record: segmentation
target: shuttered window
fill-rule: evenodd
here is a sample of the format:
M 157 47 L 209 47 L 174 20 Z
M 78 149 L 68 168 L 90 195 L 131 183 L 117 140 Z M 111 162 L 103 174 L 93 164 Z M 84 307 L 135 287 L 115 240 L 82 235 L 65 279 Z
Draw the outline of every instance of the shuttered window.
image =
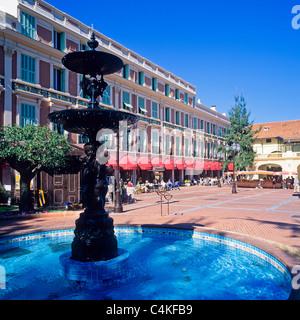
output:
M 24 81 L 28 82 L 35 83 L 35 58 L 22 54 L 21 55 L 21 79 Z
M 27 13 L 23 12 L 21 12 L 21 34 L 22 34 L 31 38 L 35 39 L 36 30 L 35 29 L 35 17 L 34 17 Z
M 35 125 L 36 123 L 36 109 L 34 105 L 32 105 L 21 103 L 21 109 L 20 122 L 20 126 L 23 127 L 26 125 Z

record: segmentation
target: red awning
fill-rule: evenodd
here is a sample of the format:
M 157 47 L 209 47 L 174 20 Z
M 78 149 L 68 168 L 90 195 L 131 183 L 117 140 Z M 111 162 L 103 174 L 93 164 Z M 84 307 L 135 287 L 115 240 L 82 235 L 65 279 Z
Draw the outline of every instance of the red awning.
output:
M 206 161 L 204 163 L 204 168 L 202 169 L 206 170 L 210 170 L 210 162 Z
M 194 162 L 191 160 L 185 160 L 186 168 L 189 169 L 194 169 Z
M 233 163 L 231 163 L 233 162 L 229 163 L 228 168 L 229 171 L 233 171 Z
M 222 169 L 222 162 L 218 162 L 216 163 L 217 165 L 217 170 L 221 171 Z
M 210 165 L 210 170 L 215 171 L 213 170 L 217 170 L 215 162 L 211 162 Z
M 138 160 L 138 166 L 139 166 L 141 170 L 152 170 L 153 167 L 151 163 L 150 159 L 149 159 L 146 157 L 140 157 Z
M 124 170 L 137 170 L 138 168 L 136 160 L 133 157 L 129 156 L 124 156 L 120 161 L 120 168 Z
M 156 157 L 155 159 L 154 157 L 151 161 L 152 166 L 155 167 L 164 167 L 164 166 L 163 162 L 161 158 Z
M 195 170 L 203 170 L 204 168 L 204 161 L 202 160 L 203 161 L 196 160 L 195 163 Z
M 183 160 L 179 159 L 175 161 L 175 162 L 177 169 L 181 170 L 185 169 L 185 164 Z
M 173 170 L 177 168 L 176 167 L 173 159 L 169 159 L 169 158 L 165 160 L 164 163 L 165 169 L 169 170 Z
M 114 170 L 118 169 L 117 168 L 117 160 L 115 156 L 110 154 L 110 158 L 107 164 L 105 165 L 109 166 L 112 165 Z

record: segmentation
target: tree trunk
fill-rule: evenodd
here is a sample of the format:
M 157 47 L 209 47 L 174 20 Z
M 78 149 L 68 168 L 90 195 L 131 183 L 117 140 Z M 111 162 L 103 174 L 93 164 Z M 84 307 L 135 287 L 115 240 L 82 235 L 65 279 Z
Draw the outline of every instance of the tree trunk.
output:
M 19 208 L 21 212 L 27 212 L 34 211 L 33 198 L 31 194 L 30 186 L 30 182 L 33 178 L 33 175 L 23 174 L 20 173 L 20 203 Z

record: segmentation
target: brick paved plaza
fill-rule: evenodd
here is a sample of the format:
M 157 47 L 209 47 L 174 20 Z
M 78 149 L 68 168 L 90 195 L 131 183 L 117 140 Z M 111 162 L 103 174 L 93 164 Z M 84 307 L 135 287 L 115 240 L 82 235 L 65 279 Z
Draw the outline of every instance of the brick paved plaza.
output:
M 168 206 L 164 204 L 161 211 L 160 199 L 156 193 L 139 194 L 135 196 L 137 201 L 132 204 L 124 204 L 124 212 L 118 214 L 111 212 L 112 206 L 107 204 L 107 209 L 114 220 L 115 225 L 150 225 L 168 225 L 192 228 L 203 229 L 207 232 L 217 233 L 246 241 L 265 249 L 280 259 L 290 268 L 296 264 L 300 264 L 300 199 L 292 196 L 293 190 L 253 189 L 240 188 L 237 194 L 231 194 L 231 188 L 226 186 L 221 188 L 214 186 L 207 187 L 197 186 L 183 187 L 179 190 L 170 191 L 173 196 L 170 202 L 168 216 Z M 55 229 L 73 228 L 80 211 L 65 211 L 40 215 L 33 215 L 33 219 L 20 218 L 11 220 L 0 220 L 0 236 Z

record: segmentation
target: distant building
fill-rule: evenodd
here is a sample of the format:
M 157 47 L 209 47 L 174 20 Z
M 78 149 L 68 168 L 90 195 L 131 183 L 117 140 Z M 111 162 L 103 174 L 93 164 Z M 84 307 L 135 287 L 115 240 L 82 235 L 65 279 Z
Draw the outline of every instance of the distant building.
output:
M 224 143 L 223 134 L 231 126 L 226 115 L 218 113 L 215 105 L 211 108 L 202 105 L 200 100 L 196 100 L 196 87 L 95 30 L 95 34 L 101 50 L 117 55 L 124 61 L 124 68 L 119 72 L 105 77 L 108 86 L 99 105 L 104 108 L 113 108 L 137 114 L 140 120 L 136 128 L 129 134 L 125 129 L 122 134 L 120 160 L 122 179 L 130 179 L 135 183 L 140 177 L 143 181 L 159 178 L 184 181 L 186 177 L 193 175 L 197 178 L 202 174 L 215 175 L 219 167 L 212 157 L 218 145 Z M 79 87 L 81 76 L 65 69 L 61 62 L 62 57 L 68 52 L 88 49 L 86 43 L 91 37 L 91 28 L 42 0 L 9 0 L 0 4 L 0 58 L 0 125 L 18 125 L 33 124 L 49 125 L 51 129 L 59 131 L 69 139 L 70 143 L 77 147 L 73 154 L 81 154 L 85 137 L 63 131 L 60 127 L 48 123 L 47 116 L 50 112 L 72 108 L 85 108 L 89 100 L 84 97 Z M 69 174 L 49 176 L 43 173 L 33 183 L 33 188 L 44 190 L 47 205 L 64 206 L 66 202 L 80 202 L 80 174 Z M 8 164 L 2 164 L 0 175 L 1 183 L 15 195 L 18 188 L 18 174 L 11 169 Z M 105 135 L 106 147 L 111 154 L 110 164 L 115 165 L 115 137 L 109 133 Z
M 254 165 L 256 170 L 263 170 L 279 172 L 285 172 L 289 173 L 296 172 L 300 178 L 300 120 L 294 120 L 290 121 L 285 121 L 268 123 L 254 124 L 253 126 L 253 130 L 258 130 L 261 126 L 261 130 L 255 137 L 253 148 L 256 153 L 255 161 Z

